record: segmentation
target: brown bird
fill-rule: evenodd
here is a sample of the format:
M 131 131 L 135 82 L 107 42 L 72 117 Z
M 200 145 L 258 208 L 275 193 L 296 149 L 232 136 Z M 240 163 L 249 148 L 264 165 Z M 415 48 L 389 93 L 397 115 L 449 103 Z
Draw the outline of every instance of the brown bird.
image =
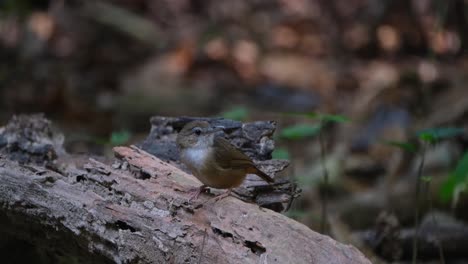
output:
M 232 188 L 238 187 L 243 181 L 247 174 L 256 174 L 264 180 L 270 183 L 274 181 L 272 178 L 257 168 L 250 158 L 235 147 L 226 139 L 215 134 L 220 130 L 215 129 L 207 121 L 192 121 L 184 126 L 178 135 L 176 141 L 179 148 L 181 161 L 185 164 L 196 178 L 204 184 L 200 187 L 192 198 L 198 198 L 199 194 L 208 187 L 229 190 L 223 196 L 225 197 L 229 195 Z

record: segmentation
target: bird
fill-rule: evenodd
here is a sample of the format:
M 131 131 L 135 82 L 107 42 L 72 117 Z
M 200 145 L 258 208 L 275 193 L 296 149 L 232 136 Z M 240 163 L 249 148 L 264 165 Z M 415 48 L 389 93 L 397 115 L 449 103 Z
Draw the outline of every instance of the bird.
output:
M 242 184 L 247 174 L 256 174 L 265 181 L 272 184 L 274 181 L 271 177 L 259 169 L 249 157 L 230 143 L 227 139 L 219 135 L 220 130 L 212 126 L 206 121 L 195 120 L 186 124 L 177 135 L 176 141 L 180 154 L 180 159 L 197 179 L 202 183 L 201 187 L 197 189 L 191 199 L 197 199 L 200 194 L 209 187 L 219 189 L 227 189 L 227 191 L 218 198 L 221 199 L 230 195 L 232 189 Z

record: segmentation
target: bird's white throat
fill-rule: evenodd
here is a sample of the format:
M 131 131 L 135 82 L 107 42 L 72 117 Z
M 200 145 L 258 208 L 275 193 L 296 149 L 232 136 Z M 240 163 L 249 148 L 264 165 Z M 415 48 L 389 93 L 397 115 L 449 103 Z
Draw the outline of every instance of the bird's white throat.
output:
M 205 161 L 210 153 L 211 149 L 205 147 L 201 148 L 195 147 L 197 148 L 188 148 L 183 151 L 183 158 L 185 163 L 194 169 L 199 170 L 204 166 L 205 162 Z

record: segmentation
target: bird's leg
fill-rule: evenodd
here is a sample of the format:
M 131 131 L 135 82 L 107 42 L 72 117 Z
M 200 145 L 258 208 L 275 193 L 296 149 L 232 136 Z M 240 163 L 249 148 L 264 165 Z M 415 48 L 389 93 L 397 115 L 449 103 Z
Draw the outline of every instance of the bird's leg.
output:
M 190 190 L 191 196 L 190 195 L 189 201 L 197 200 L 201 193 L 207 190 L 209 190 L 207 186 L 205 185 L 203 185 L 195 189 Z
M 202 203 L 203 205 L 206 204 L 211 203 L 211 202 L 215 203 L 231 195 L 232 189 L 230 189 L 226 190 L 226 191 L 222 193 L 217 195 L 217 196 L 210 198 L 209 200 Z
M 223 193 L 218 195 L 219 196 L 214 197 L 215 202 L 219 201 L 231 195 L 232 188 L 231 190 L 231 188 L 229 189 Z

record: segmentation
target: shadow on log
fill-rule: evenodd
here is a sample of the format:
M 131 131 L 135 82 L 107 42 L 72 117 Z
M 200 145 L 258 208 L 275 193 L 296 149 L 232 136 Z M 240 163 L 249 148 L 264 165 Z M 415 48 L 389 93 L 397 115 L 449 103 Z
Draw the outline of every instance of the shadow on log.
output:
M 79 158 L 63 154 L 55 160 L 45 154 L 43 163 L 20 162 L 10 158 L 15 151 L 9 146 L 18 140 L 3 129 L 0 133 L 0 138 L 5 138 L 0 158 L 0 238 L 1 252 L 16 246 L 2 238 L 7 237 L 22 247 L 23 256 L 28 254 L 24 248 L 33 248 L 35 253 L 30 256 L 37 263 L 235 263 L 371 263 L 353 246 L 344 245 L 311 230 L 305 226 L 276 212 L 230 197 L 214 203 L 209 195 L 204 195 L 195 203 L 188 203 L 189 188 L 200 185 L 195 178 L 174 166 L 136 147 L 114 147 L 116 159 L 111 165 L 90 158 L 82 167 Z M 55 139 L 56 132 L 44 133 L 35 131 L 34 122 L 42 124 L 43 116 L 16 117 L 12 122 L 20 121 L 28 126 L 18 125 L 18 129 L 30 128 L 32 132 L 26 134 L 30 140 L 32 133 Z M 40 141 L 25 141 L 36 147 L 43 145 L 55 145 L 44 139 Z M 20 263 L 19 255 L 11 254 L 12 259 L 9 263 Z M 22 148 L 22 152 L 25 156 L 29 148 Z M 20 136 L 22 131 L 15 131 Z

